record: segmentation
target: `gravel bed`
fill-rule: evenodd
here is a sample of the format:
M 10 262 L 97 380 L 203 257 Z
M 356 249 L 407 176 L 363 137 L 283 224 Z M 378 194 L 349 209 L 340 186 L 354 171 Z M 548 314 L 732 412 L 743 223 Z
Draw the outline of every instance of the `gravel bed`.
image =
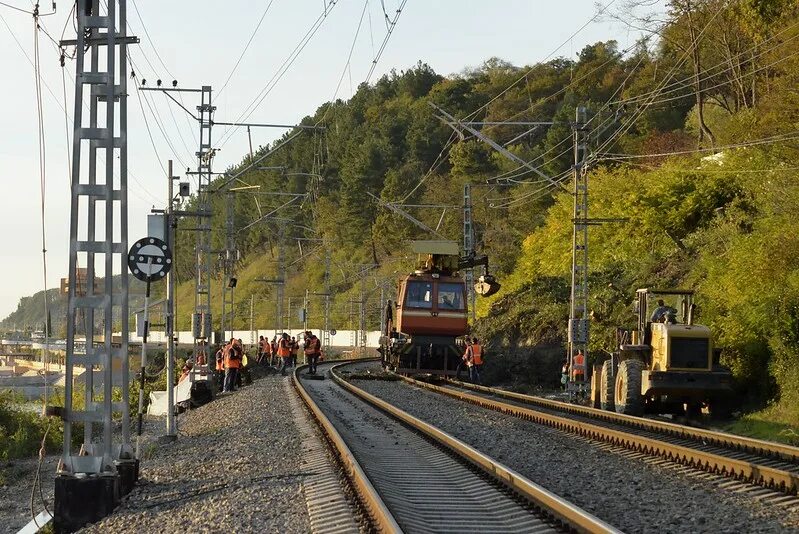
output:
M 8 461 L 0 463 L 3 481 L 0 485 L 0 533 L 15 533 L 31 520 L 30 501 L 31 490 L 39 458 Z M 55 472 L 60 456 L 56 455 L 48 455 L 43 462 L 41 470 L 41 478 L 42 492 L 49 508 L 52 512 L 52 503 Z M 44 508 L 38 490 L 34 499 L 34 514 L 40 513 Z
M 753 499 L 722 490 L 699 478 L 684 476 L 668 468 L 661 468 L 632 460 L 613 453 L 566 433 L 430 392 L 399 382 L 372 380 L 353 380 L 355 385 L 436 426 L 486 453 L 532 480 L 626 532 L 657 532 L 772 533 L 799 532 L 799 512 L 766 506 Z
M 221 396 L 215 401 L 180 417 L 179 437 L 176 442 L 160 445 L 151 444 L 145 448 L 139 483 L 112 515 L 82 531 L 87 533 L 204 532 L 261 532 L 304 533 L 311 530 L 301 483 L 309 474 L 304 465 L 302 445 L 286 397 L 288 390 L 282 383 L 290 378 L 273 376 L 259 380 L 231 395 Z

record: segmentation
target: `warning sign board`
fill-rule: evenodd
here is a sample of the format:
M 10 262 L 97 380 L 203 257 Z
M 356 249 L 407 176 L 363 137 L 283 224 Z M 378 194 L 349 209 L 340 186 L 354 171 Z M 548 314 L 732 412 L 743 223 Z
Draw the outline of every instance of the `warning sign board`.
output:
M 129 252 L 128 257 L 128 265 L 131 272 L 137 279 L 144 281 L 156 281 L 164 278 L 172 266 L 172 256 L 168 246 L 162 240 L 152 237 L 147 237 L 141 239 L 134 243 Z

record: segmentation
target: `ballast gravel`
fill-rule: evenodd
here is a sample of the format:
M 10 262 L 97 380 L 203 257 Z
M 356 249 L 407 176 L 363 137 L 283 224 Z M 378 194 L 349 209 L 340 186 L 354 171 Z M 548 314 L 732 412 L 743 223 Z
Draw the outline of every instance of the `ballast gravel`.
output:
M 296 394 L 282 383 L 289 378 L 270 376 L 181 416 L 178 440 L 172 443 L 149 446 L 142 464 L 140 482 L 111 516 L 83 530 L 88 533 L 178 533 L 211 532 L 230 533 L 253 532 L 307 533 L 311 529 L 305 499 L 302 492 L 302 482 L 311 474 L 305 465 L 302 446 L 286 394 Z
M 377 380 L 353 380 L 353 384 L 462 440 L 551 491 L 626 532 L 695 533 L 776 533 L 799 532 L 799 512 L 764 505 L 751 498 L 722 490 L 699 478 L 681 475 L 674 470 L 635 461 L 564 432 L 423 390 L 401 382 Z

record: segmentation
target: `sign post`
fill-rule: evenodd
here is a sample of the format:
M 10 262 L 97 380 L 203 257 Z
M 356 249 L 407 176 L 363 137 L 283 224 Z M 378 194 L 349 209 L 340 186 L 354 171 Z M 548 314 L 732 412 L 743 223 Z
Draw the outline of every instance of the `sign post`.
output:
M 147 360 L 147 342 L 149 330 L 149 306 L 151 282 L 163 279 L 172 267 L 172 259 L 171 252 L 166 244 L 162 240 L 152 237 L 148 237 L 139 240 L 132 246 L 128 254 L 128 265 L 133 276 L 146 283 L 144 311 L 144 326 L 143 331 L 139 388 L 137 432 L 136 451 L 135 449 L 136 458 L 140 459 L 140 445 L 143 428 L 144 394 L 144 388 Z M 168 406 L 167 410 L 174 410 L 173 406 Z M 172 388 L 173 384 L 167 384 L 167 388 Z

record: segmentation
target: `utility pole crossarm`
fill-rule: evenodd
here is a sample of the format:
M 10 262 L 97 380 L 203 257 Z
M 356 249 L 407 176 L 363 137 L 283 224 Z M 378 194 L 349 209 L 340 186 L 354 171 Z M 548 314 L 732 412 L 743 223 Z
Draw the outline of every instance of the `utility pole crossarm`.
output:
M 444 117 L 439 117 L 457 132 L 462 135 L 461 130 L 465 130 L 493 148 L 505 157 L 518 164 L 534 172 L 554 185 L 560 187 L 560 184 L 533 165 L 517 156 L 499 144 L 471 126 L 467 123 L 462 122 L 432 102 L 429 102 L 430 106 L 439 112 Z

